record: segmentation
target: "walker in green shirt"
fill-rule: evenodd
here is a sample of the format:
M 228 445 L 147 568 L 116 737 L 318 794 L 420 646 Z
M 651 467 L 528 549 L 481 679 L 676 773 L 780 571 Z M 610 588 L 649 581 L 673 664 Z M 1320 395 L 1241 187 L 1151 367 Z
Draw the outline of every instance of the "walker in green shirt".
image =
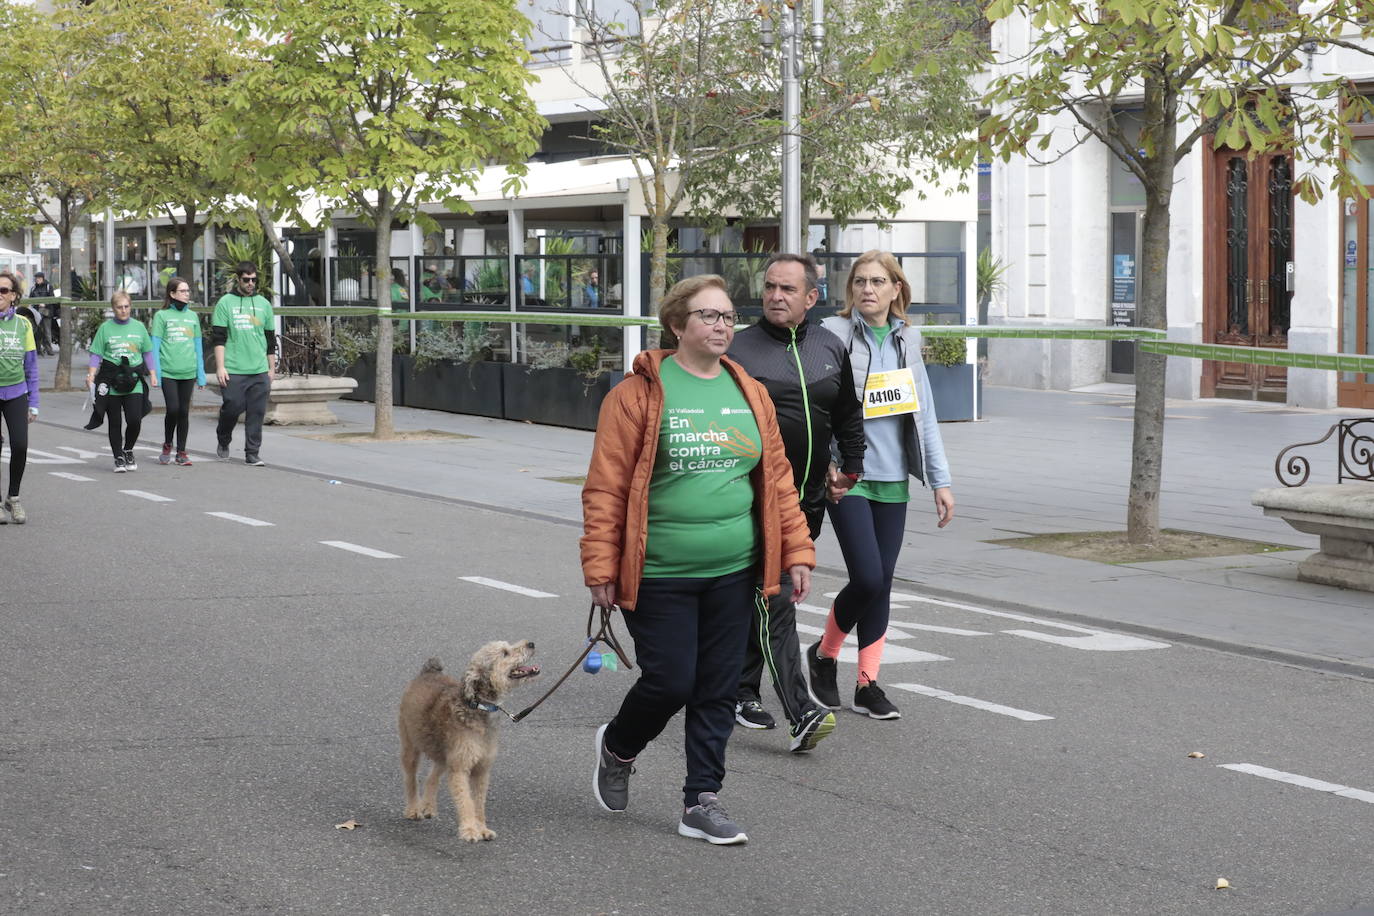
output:
M 89 348 L 90 353 L 116 364 L 120 363 L 122 357 L 127 357 L 130 366 L 138 366 L 144 363 L 144 354 L 152 350 L 151 338 L 142 322 L 132 319 L 122 324 L 112 319 L 108 319 L 101 324 Z
M 6 320 L 0 320 L 0 387 L 23 384 L 26 380 L 24 365 L 25 352 L 36 349 L 31 323 L 23 315 L 16 313 Z
M 227 328 L 223 369 L 229 373 L 237 375 L 254 375 L 268 372 L 266 330 L 274 326 L 274 316 L 271 304 L 266 298 L 258 295 L 242 296 L 235 293 L 227 293 L 219 299 L 214 308 L 212 326 Z
M 173 379 L 194 379 L 198 377 L 198 370 L 195 341 L 201 338 L 200 317 L 189 308 L 181 309 L 174 306 L 161 309 L 154 314 L 151 336 L 161 340 L 158 356 L 161 377 Z

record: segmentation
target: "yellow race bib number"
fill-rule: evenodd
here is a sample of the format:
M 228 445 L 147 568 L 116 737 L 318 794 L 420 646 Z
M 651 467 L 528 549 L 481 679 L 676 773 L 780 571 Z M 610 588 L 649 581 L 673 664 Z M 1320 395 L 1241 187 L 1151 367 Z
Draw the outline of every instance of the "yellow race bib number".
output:
M 913 369 L 907 368 L 871 373 L 868 377 L 864 393 L 864 418 L 867 419 L 919 412 L 920 408 Z

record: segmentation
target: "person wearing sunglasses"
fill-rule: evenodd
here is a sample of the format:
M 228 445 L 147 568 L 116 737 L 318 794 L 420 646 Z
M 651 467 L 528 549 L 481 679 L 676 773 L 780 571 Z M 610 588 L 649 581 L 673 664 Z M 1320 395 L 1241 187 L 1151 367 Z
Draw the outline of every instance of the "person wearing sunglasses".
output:
M 245 464 L 258 467 L 265 465 L 259 456 L 263 424 L 277 359 L 273 309 L 268 299 L 258 293 L 259 279 L 256 265 L 244 260 L 236 266 L 234 290 L 221 297 L 215 305 L 211 327 L 217 378 L 223 400 L 217 424 L 217 459 L 229 460 L 233 431 L 241 415 L 244 419 Z
M 807 595 L 815 556 L 767 391 L 724 355 L 734 336 L 735 313 L 721 276 L 703 275 L 680 281 L 664 296 L 659 309 L 659 323 L 678 340 L 677 350 L 648 350 L 635 357 L 632 374 L 611 390 L 601 409 L 583 493 L 584 535 L 580 542 L 584 579 L 596 606 L 622 609 L 641 674 L 624 698 L 616 715 L 596 732 L 593 792 L 600 807 L 611 812 L 626 811 L 633 761 L 684 707 L 686 775 L 678 834 L 720 845 L 744 843 L 748 837 L 720 806 L 726 745 L 734 724 L 734 700 L 758 582 L 766 592 L 777 592 L 784 570 L 792 577 L 794 601 Z
M 163 308 L 154 315 L 151 335 L 156 353 L 165 405 L 164 436 L 159 463 L 165 465 L 173 462 L 173 440 L 175 435 L 175 464 L 189 468 L 192 463 L 186 451 L 193 386 L 203 389 L 206 381 L 203 356 L 203 342 L 199 316 L 189 307 L 192 290 L 189 282 L 177 276 L 171 276 L 166 283 Z
M 0 508 L 0 523 L 24 524 L 27 520 L 26 511 L 18 499 L 27 459 L 29 425 L 39 414 L 39 390 L 37 354 L 32 323 L 17 311 L 20 299 L 20 282 L 12 271 L 0 271 L 0 417 L 8 434 L 10 452 L 8 489 Z
M 852 710 L 878 720 L 900 719 L 900 712 L 877 684 L 888 624 L 890 597 L 895 567 L 905 536 L 910 476 L 932 487 L 938 528 L 944 528 L 955 515 L 951 479 L 926 371 L 921 356 L 921 334 L 907 319 L 911 288 L 895 256 L 874 249 L 857 258 L 850 269 L 844 309 L 821 323 L 843 341 L 851 359 L 853 389 L 864 405 L 864 428 L 867 442 L 864 479 L 845 491 L 831 492 L 835 500 L 827 509 L 846 563 L 849 580 L 832 603 L 822 639 L 808 650 L 812 690 L 823 705 L 839 709 L 836 660 L 845 637 L 857 629 L 858 663 Z
M 150 387 L 158 384 L 152 340 L 142 322 L 133 319 L 130 294 L 116 289 L 109 302 L 114 316 L 100 325 L 89 347 L 91 356 L 86 380 L 93 393 L 93 415 L 85 428 L 93 429 L 99 426 L 102 417 L 106 420 L 108 440 L 114 457 L 113 472 L 118 473 L 134 472 L 139 468 L 133 450 L 139 436 L 143 419 L 151 410 Z

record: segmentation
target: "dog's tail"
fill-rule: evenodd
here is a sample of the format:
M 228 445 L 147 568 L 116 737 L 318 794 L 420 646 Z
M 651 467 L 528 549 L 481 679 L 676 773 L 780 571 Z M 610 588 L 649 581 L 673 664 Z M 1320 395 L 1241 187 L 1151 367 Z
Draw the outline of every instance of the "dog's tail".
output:
M 422 674 L 443 672 L 443 666 L 439 658 L 435 657 L 431 657 L 423 664 L 421 671 Z

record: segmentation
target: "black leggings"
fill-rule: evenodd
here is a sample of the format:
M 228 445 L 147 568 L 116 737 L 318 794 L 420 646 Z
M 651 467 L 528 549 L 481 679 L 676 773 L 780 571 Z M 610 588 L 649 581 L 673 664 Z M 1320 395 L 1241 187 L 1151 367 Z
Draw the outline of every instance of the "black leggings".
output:
M 10 476 L 7 497 L 18 498 L 27 459 L 28 439 L 28 406 L 27 395 L 22 394 L 14 398 L 0 400 L 0 414 L 8 430 L 10 447 Z M 4 437 L 0 434 L 0 444 L 4 443 Z
M 849 495 L 828 506 L 830 520 L 845 561 L 849 580 L 834 600 L 833 611 L 836 625 L 847 634 L 856 628 L 859 648 L 867 647 L 885 636 L 890 615 L 890 598 L 896 563 L 903 543 L 908 503 L 888 503 L 873 501 L 861 496 Z
M 164 377 L 161 382 L 165 405 L 164 434 L 164 444 L 172 444 L 174 431 L 176 438 L 176 450 L 183 453 L 186 449 L 192 394 L 195 384 L 195 379 L 170 379 Z
M 141 430 L 143 397 L 136 391 L 129 395 L 109 395 L 107 412 L 109 444 L 115 457 L 122 457 L 125 451 L 131 451 L 136 443 Z M 121 412 L 123 416 L 124 432 L 121 440 Z

